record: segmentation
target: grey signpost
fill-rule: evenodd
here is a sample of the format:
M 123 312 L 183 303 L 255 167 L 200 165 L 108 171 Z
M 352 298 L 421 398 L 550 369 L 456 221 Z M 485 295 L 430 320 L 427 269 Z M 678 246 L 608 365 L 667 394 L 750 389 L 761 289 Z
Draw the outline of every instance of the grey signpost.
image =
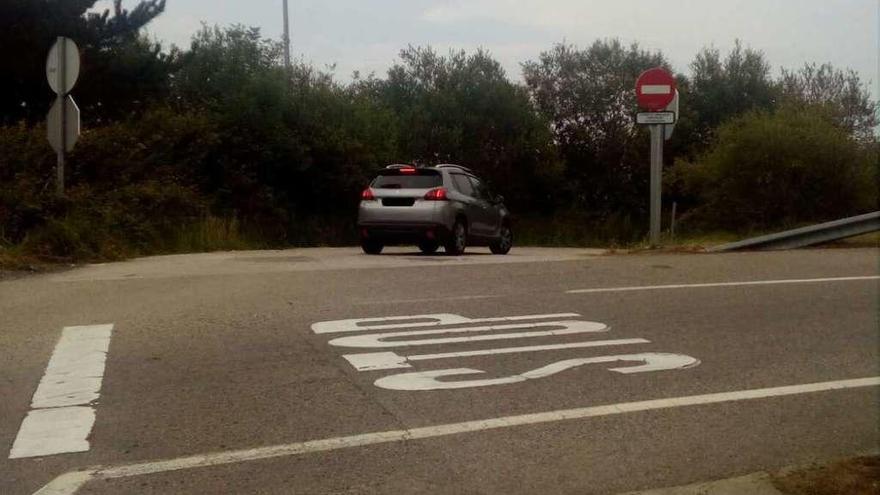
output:
M 650 231 L 649 235 L 651 247 L 660 245 L 661 219 L 661 194 L 663 151 L 664 141 L 670 138 L 677 117 L 678 109 L 678 94 L 674 77 L 663 68 L 652 68 L 642 73 L 639 77 L 636 84 L 636 95 L 639 106 L 648 111 L 637 114 L 636 122 L 640 125 L 648 125 L 650 129 L 651 142 L 650 173 Z
M 56 190 L 58 195 L 63 195 L 65 188 L 65 154 L 71 151 L 80 133 L 80 114 L 79 110 L 69 93 L 75 84 L 79 74 L 80 65 L 79 52 L 77 46 L 71 39 L 59 36 L 48 54 L 46 65 L 46 73 L 48 82 L 51 88 L 57 95 L 56 99 L 47 116 L 47 136 L 50 144 L 57 153 L 56 182 Z

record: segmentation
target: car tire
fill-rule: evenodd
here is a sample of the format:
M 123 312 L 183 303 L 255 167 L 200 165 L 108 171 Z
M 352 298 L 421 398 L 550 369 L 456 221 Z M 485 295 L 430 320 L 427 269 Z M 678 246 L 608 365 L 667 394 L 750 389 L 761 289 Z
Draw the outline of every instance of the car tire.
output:
M 504 255 L 508 254 L 513 244 L 513 234 L 511 228 L 507 225 L 501 226 L 501 229 L 498 238 L 492 241 L 490 245 L 490 249 L 493 254 L 500 255 Z
M 438 250 L 439 246 L 438 242 L 432 241 L 424 241 L 419 243 L 418 247 L 423 254 L 429 255 L 434 254 Z
M 373 255 L 377 255 L 381 253 L 384 247 L 382 243 L 376 241 L 364 240 L 361 243 L 362 250 L 367 254 Z
M 457 220 L 454 225 L 444 247 L 447 255 L 456 256 L 463 254 L 466 248 L 467 240 L 467 228 L 465 223 L 461 220 Z

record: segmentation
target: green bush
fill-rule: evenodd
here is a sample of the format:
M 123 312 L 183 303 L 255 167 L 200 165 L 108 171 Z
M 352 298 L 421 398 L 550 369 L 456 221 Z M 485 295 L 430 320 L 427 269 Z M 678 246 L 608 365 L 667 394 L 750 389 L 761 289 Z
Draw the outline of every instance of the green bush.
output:
M 837 126 L 827 112 L 818 106 L 782 107 L 777 112 L 753 112 L 734 119 L 721 126 L 713 148 L 693 163 L 678 162 L 666 179 L 674 191 L 689 199 L 696 205 L 685 216 L 691 224 L 739 231 L 786 226 L 833 219 L 862 213 L 877 209 L 878 150 L 875 143 L 865 145 L 854 140 L 850 134 Z

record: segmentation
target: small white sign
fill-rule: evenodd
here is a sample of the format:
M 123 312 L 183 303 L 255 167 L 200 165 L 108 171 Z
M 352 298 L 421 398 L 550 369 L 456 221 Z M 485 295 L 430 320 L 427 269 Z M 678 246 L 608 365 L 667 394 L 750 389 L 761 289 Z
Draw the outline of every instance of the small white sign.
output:
M 642 112 L 637 114 L 637 123 L 641 125 L 666 125 L 675 123 L 675 112 Z

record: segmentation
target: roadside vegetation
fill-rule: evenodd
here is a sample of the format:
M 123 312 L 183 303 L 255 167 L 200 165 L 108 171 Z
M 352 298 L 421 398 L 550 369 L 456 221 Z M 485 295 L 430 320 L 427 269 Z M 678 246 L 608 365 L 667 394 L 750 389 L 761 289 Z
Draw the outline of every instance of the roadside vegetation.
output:
M 490 180 L 516 214 L 518 244 L 632 246 L 642 242 L 647 229 L 648 141 L 646 130 L 632 124 L 636 107 L 633 84 L 640 71 L 653 66 L 672 68 L 661 53 L 609 39 L 584 48 L 560 43 L 522 65 L 522 74 L 507 74 L 488 51 L 440 53 L 428 46 L 404 46 L 396 63 L 384 74 L 357 74 L 347 83 L 301 60 L 285 71 L 280 44 L 245 26 L 203 26 L 188 47 L 165 47 L 143 36 L 141 29 L 164 10 L 164 0 L 145 0 L 126 12 L 118 1 L 112 13 L 89 13 L 94 0 L 66 1 L 64 9 L 46 0 L 21 0 L 0 6 L 0 43 L 7 52 L 29 55 L 9 58 L 10 77 L 0 78 L 0 264 L 31 258 L 64 261 L 115 259 L 144 254 L 267 247 L 354 244 L 354 217 L 359 194 L 375 170 L 389 163 L 463 163 Z M 677 204 L 677 232 L 692 239 L 710 235 L 737 236 L 877 210 L 880 151 L 876 135 L 877 107 L 856 72 L 812 63 L 777 76 L 759 50 L 739 44 L 727 54 L 706 47 L 679 76 L 682 108 L 674 136 L 666 146 L 665 205 Z M 63 199 L 53 195 L 55 156 L 46 140 L 43 119 L 53 97 L 44 80 L 43 55 L 59 33 L 76 39 L 83 54 L 83 73 L 73 93 L 82 111 L 84 132 L 68 161 L 68 191 Z M 44 16 L 51 3 L 58 16 Z

